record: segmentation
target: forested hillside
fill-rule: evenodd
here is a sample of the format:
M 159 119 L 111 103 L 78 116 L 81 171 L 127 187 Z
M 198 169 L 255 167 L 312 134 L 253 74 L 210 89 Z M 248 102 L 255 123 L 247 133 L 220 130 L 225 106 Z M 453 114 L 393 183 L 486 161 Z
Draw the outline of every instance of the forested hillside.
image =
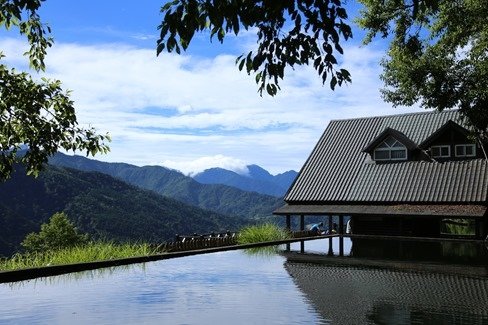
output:
M 49 166 L 37 179 L 26 175 L 21 166 L 9 181 L 0 184 L 0 255 L 9 255 L 19 248 L 20 243 L 27 233 L 39 230 L 40 224 L 47 221 L 54 212 L 64 211 L 80 230 L 88 233 L 94 238 L 103 238 L 120 241 L 139 241 L 160 242 L 172 239 L 176 233 L 185 234 L 196 232 L 202 233 L 214 231 L 236 230 L 248 223 L 244 218 L 226 216 L 187 205 L 179 201 L 161 196 L 155 193 L 132 186 L 105 174 Z
M 158 166 L 148 166 L 140 167 L 123 163 L 109 163 L 93 160 L 79 156 L 70 156 L 59 153 L 49 160 L 50 164 L 68 167 L 86 171 L 96 171 L 108 174 L 123 181 L 177 200 L 205 209 L 228 215 L 236 215 L 251 219 L 269 217 L 276 208 L 283 204 L 282 198 L 245 191 L 229 186 L 217 184 L 202 184 L 187 176 L 177 171 Z

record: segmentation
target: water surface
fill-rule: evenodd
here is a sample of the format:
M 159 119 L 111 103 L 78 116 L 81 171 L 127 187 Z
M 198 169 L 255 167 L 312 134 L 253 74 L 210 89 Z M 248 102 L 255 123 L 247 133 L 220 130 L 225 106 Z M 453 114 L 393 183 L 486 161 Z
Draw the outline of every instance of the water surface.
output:
M 468 272 L 457 274 L 456 270 L 485 270 L 487 266 L 486 247 L 477 245 L 440 244 L 385 242 L 359 242 L 345 239 L 342 248 L 344 257 L 339 256 L 339 238 L 294 243 L 277 254 L 250 254 L 244 251 L 229 251 L 70 274 L 8 284 L 0 284 L 0 324 L 213 324 L 217 323 L 248 324 L 385 324 L 488 324 L 488 277 Z M 347 263 L 347 259 L 371 261 L 381 260 L 382 265 L 373 267 Z M 422 265 L 435 265 L 424 272 Z M 408 268 L 413 262 L 415 269 Z

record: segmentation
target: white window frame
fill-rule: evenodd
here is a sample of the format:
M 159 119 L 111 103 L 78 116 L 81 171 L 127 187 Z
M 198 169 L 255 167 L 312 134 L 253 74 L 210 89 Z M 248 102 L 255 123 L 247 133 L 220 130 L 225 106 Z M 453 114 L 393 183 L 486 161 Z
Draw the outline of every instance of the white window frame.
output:
M 376 161 L 404 161 L 408 160 L 408 151 L 405 145 L 393 137 L 392 137 L 396 142 L 400 143 L 403 147 L 404 148 L 393 147 L 389 146 L 386 142 L 387 138 L 377 146 L 373 151 L 373 159 Z M 391 152 L 394 151 L 398 151 L 402 149 L 405 153 L 405 157 L 403 158 L 391 158 Z M 377 158 L 376 156 L 376 152 L 379 151 L 385 151 L 389 153 L 388 158 Z M 384 143 L 389 147 L 387 148 L 378 148 L 378 146 L 382 144 Z
M 475 157 L 476 155 L 476 145 L 474 144 L 457 144 L 459 145 L 455 145 L 455 156 L 458 157 Z M 472 149 L 472 154 L 468 155 L 466 153 L 466 149 L 467 147 L 471 147 Z M 458 147 L 462 147 L 463 149 L 463 154 L 458 155 L 458 151 L 457 149 Z
M 436 146 L 431 146 L 431 157 L 434 158 L 450 158 L 451 156 L 451 151 L 450 153 L 451 146 L 449 145 L 434 145 Z M 440 155 L 437 155 L 439 156 L 434 155 L 432 149 L 435 148 L 439 148 Z M 442 155 L 442 150 L 443 148 L 447 148 L 448 150 L 448 155 Z

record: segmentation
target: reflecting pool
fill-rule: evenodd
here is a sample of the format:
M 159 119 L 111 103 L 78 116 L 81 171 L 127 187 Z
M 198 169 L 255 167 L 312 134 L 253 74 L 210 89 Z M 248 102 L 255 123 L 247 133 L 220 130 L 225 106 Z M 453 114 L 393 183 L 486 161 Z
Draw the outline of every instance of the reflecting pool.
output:
M 425 251 L 426 245 L 401 244 L 393 241 L 384 244 L 361 242 L 345 239 L 341 245 L 338 237 L 331 241 L 320 239 L 281 247 L 277 253 L 252 253 L 244 251 L 229 251 L 70 274 L 9 284 L 0 284 L 0 324 L 213 324 L 218 323 L 247 324 L 452 324 L 488 324 L 488 277 L 479 271 L 487 268 L 488 262 L 485 258 L 486 246 L 473 245 L 473 249 L 450 244 L 445 246 L 432 245 L 433 256 L 439 256 L 439 252 L 448 257 L 429 260 Z M 386 253 L 379 252 L 371 259 L 368 254 L 375 251 L 374 245 L 387 246 Z M 458 267 L 451 268 L 450 257 L 466 271 L 457 274 Z M 459 262 L 458 254 L 469 256 Z M 356 263 L 362 261 L 375 261 L 376 264 Z M 395 256 L 393 247 L 401 247 Z M 426 272 L 422 269 L 422 265 L 430 265 Z M 424 250 L 416 254 L 410 250 Z

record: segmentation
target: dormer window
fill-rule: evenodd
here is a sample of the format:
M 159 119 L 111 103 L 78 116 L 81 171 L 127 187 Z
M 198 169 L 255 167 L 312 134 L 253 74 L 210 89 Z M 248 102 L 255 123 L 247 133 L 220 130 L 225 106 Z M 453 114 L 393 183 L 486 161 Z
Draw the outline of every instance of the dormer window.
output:
M 449 158 L 451 155 L 450 150 L 450 146 L 448 145 L 435 145 L 437 146 L 432 146 L 430 149 L 430 154 L 432 158 Z
M 455 145 L 455 153 L 456 157 L 472 157 L 476 156 L 476 149 L 475 144 L 458 144 L 460 145 Z
M 419 145 L 421 149 L 425 150 L 429 149 L 431 158 L 443 160 L 462 160 L 476 158 L 477 155 L 475 143 L 471 143 L 469 130 L 450 120 L 449 120 L 439 128 Z
M 374 150 L 374 154 L 373 159 L 377 161 L 402 160 L 407 160 L 407 150 L 406 146 L 391 136 L 388 136 L 385 140 L 378 145 Z

